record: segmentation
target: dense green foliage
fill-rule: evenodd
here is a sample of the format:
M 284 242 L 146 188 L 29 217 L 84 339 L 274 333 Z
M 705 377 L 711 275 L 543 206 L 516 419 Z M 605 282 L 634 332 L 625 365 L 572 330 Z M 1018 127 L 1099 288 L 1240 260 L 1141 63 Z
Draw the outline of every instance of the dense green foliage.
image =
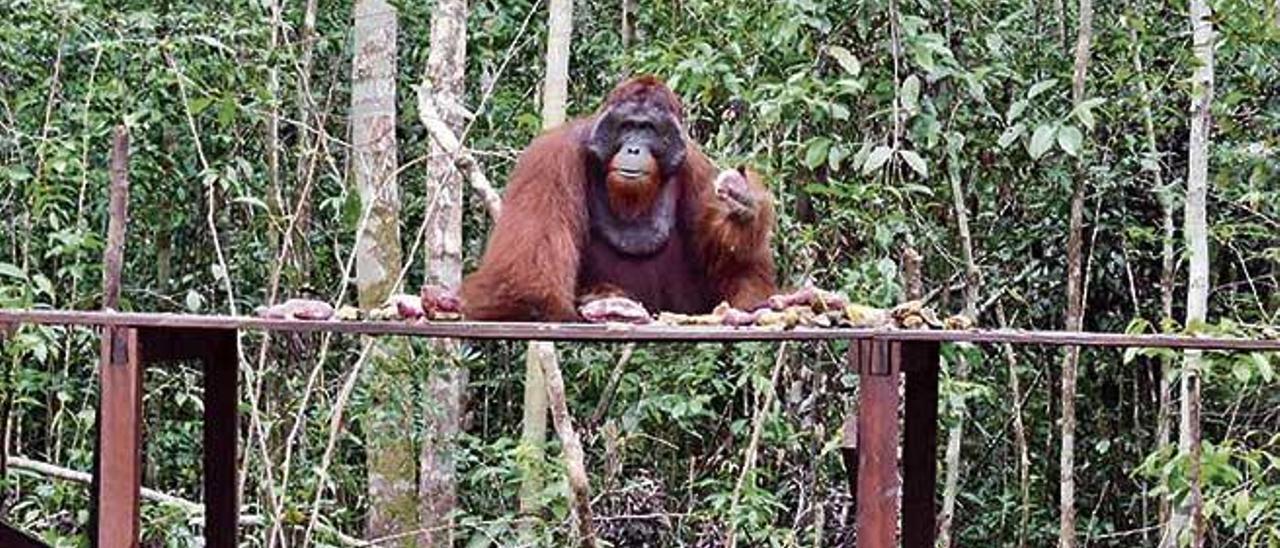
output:
M 1086 103 L 1071 107 L 1071 53 L 1058 24 L 1073 34 L 1074 6 L 1059 14 L 1048 0 L 899 2 L 901 55 L 893 55 L 890 3 L 855 0 L 641 2 L 638 44 L 623 50 L 619 1 L 576 3 L 569 111 L 587 113 L 625 75 L 648 71 L 666 78 L 686 102 L 691 133 L 718 159 L 750 162 L 765 171 L 781 207 L 776 249 L 784 283 L 836 287 L 869 304 L 889 305 L 904 297 L 898 257 L 908 245 L 924 255 L 923 278 L 933 306 L 959 311 L 964 269 L 950 182 L 962 183 L 982 279 L 979 324 L 996 327 L 998 302 L 1016 327 L 1061 328 L 1064 308 L 1067 212 L 1078 156 L 1087 177 L 1087 330 L 1179 331 L 1186 268 L 1177 269 L 1173 318 L 1161 314 L 1162 199 L 1181 217 L 1191 62 L 1184 3 L 1110 2 L 1098 5 Z M 355 299 L 345 280 L 361 203 L 349 185 L 348 133 L 351 3 L 321 1 L 310 70 L 302 79 L 301 2 L 286 3 L 278 48 L 266 2 L 99 2 L 0 0 L 0 307 L 97 308 L 106 217 L 106 158 L 112 126 L 124 121 L 132 137 L 130 221 L 123 301 L 125 309 L 244 314 L 268 299 L 274 267 L 282 266 L 280 294 Z M 604 537 L 616 541 L 717 546 L 732 525 L 749 545 L 827 545 L 849 539 L 851 519 L 838 450 L 841 417 L 857 382 L 839 373 L 842 348 L 816 344 L 786 348 L 758 345 L 638 348 L 606 417 L 617 430 L 621 474 L 608 474 L 604 437 L 593 427 L 584 436 Z M 1280 321 L 1280 22 L 1271 1 L 1214 1 L 1219 38 L 1210 175 L 1211 323 L 1191 330 L 1276 336 Z M 245 512 L 271 519 L 271 491 L 283 497 L 289 540 L 299 543 L 320 488 L 321 540 L 335 542 L 334 529 L 358 536 L 366 509 L 363 414 L 423 409 L 420 385 L 432 363 L 423 347 L 403 369 L 403 391 L 375 395 L 358 383 L 332 465 L 320 474 L 331 411 L 360 341 L 278 336 L 267 345 L 265 368 L 255 371 L 261 339 L 245 336 L 247 384 L 261 387 L 257 408 L 267 438 L 247 442 Z M 1158 353 L 1089 351 L 1081 366 L 1076 464 L 1079 535 L 1093 546 L 1151 545 L 1162 478 L 1178 496 L 1185 463 L 1156 442 Z M 1275 356 L 1212 354 L 1205 376 L 1205 487 L 1213 546 L 1280 546 L 1280 405 Z M 21 329 L 0 363 L 0 413 L 7 453 L 78 470 L 90 469 L 97 343 L 89 331 Z M 537 130 L 546 5 L 528 0 L 474 0 L 470 6 L 466 108 L 475 114 L 464 140 L 498 183 Z M 1016 544 L 1020 503 L 1008 365 L 999 348 L 946 348 L 946 366 L 964 351 L 973 373 L 968 381 L 943 382 L 945 420 L 968 414 L 955 535 L 959 546 Z M 461 538 L 506 545 L 514 534 L 523 345 L 493 343 L 468 349 L 471 383 L 461 464 Z M 146 487 L 199 501 L 199 369 L 175 366 L 146 373 Z M 1028 545 L 1049 546 L 1057 535 L 1057 349 L 1018 350 L 1032 467 Z M 427 53 L 431 3 L 400 4 L 398 136 L 406 255 L 415 245 L 424 210 L 426 134 L 414 107 Z M 58 544 L 85 545 L 86 487 L 14 468 L 0 482 L 0 514 Z M 591 415 L 618 356 L 611 346 L 561 346 L 572 409 L 581 422 Z M 144 527 L 147 544 L 186 546 L 201 533 L 183 509 L 147 502 Z M 757 469 L 732 503 L 753 416 L 768 390 L 778 395 L 767 414 Z M 563 480 L 547 485 L 544 538 L 558 544 L 569 534 Z M 468 267 L 479 257 L 489 222 L 480 203 L 469 194 L 465 233 Z M 281 115 L 280 164 L 273 177 L 267 125 L 274 110 Z M 282 233 L 295 222 L 303 234 L 280 261 Z M 1149 106 L 1157 155 L 1149 154 L 1143 106 Z M 266 544 L 266 527 L 246 526 L 251 545 Z M 289 484 L 278 489 L 286 451 L 292 460 Z M 417 288 L 422 269 L 412 269 L 405 287 Z M 285 443 L 300 418 L 297 447 Z M 896 133 L 895 104 L 906 114 Z

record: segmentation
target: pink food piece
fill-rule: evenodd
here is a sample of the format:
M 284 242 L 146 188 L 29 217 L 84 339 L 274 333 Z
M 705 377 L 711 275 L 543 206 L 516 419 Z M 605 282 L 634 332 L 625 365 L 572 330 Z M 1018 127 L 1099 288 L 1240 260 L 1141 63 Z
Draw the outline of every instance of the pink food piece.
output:
M 334 310 L 332 306 L 325 302 L 317 300 L 296 298 L 268 307 L 260 309 L 256 312 L 260 317 L 276 319 L 321 320 L 326 320 L 333 316 Z
M 401 319 L 417 319 L 425 316 L 422 299 L 420 297 L 406 294 L 399 294 L 389 297 L 387 303 L 396 305 L 395 306 Z
M 426 285 L 421 288 L 420 306 L 423 311 L 431 315 L 439 313 L 462 313 L 462 304 L 460 298 L 450 289 L 437 285 Z
M 737 327 L 754 325 L 758 319 L 760 315 L 766 309 L 762 309 L 750 312 L 732 308 L 724 311 L 722 323 L 727 326 L 733 326 Z
M 606 323 L 610 322 L 619 323 L 646 324 L 651 322 L 652 318 L 643 305 L 633 300 L 623 297 L 608 297 L 594 300 L 583 305 L 578 311 L 585 321 L 592 323 Z
M 840 294 L 812 287 L 806 287 L 791 293 L 780 294 L 769 297 L 768 302 L 770 308 L 776 311 L 781 311 L 793 306 L 809 306 L 817 310 L 819 303 L 824 310 L 841 309 L 847 304 L 847 300 Z

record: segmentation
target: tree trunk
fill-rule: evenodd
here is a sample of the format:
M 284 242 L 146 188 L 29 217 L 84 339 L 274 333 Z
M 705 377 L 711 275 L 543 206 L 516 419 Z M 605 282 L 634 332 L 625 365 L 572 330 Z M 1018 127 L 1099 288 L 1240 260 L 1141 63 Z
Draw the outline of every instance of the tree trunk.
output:
M 434 351 L 444 359 L 436 360 L 427 380 L 431 403 L 424 421 L 425 430 L 421 452 L 420 484 L 422 532 L 420 539 L 423 546 L 451 546 L 453 542 L 452 518 L 457 502 L 455 453 L 465 397 L 468 372 L 452 358 L 458 350 L 457 341 L 440 340 L 432 344 Z M 431 140 L 426 170 L 428 179 L 425 243 L 425 283 L 458 288 L 462 278 L 462 174 L 455 164 L 455 156 L 435 140 Z M 433 10 L 428 61 L 419 94 L 431 95 L 426 99 L 443 108 L 435 109 L 445 125 L 456 135 L 462 135 L 465 123 L 460 113 L 465 91 L 466 38 L 467 8 L 466 0 L 438 0 Z
M 976 264 L 963 183 L 961 177 L 960 162 L 961 150 L 948 143 L 948 177 L 950 181 L 962 256 L 965 262 L 964 315 L 976 320 L 978 294 L 982 281 L 981 274 Z M 957 407 L 955 422 L 949 430 L 945 459 L 945 473 L 942 510 L 939 522 L 939 546 L 948 547 L 952 546 L 952 529 L 956 500 L 958 495 L 962 444 L 965 421 L 966 407 L 962 401 Z M 954 374 L 957 381 L 963 382 L 967 379 L 969 366 L 963 353 L 958 353 Z
M 543 480 L 539 471 L 547 427 L 547 387 L 544 373 L 550 366 L 558 370 L 557 355 L 551 342 L 531 342 L 527 349 L 522 437 L 522 444 L 530 460 L 524 471 L 519 500 L 521 513 L 530 514 L 538 512 L 537 494 L 542 490 Z M 544 128 L 557 127 L 565 122 L 568 90 L 568 67 L 572 29 L 573 0 L 550 0 L 549 5 L 549 26 L 545 61 L 546 69 L 543 91 L 542 118 Z
M 284 214 L 283 194 L 280 183 L 280 110 L 279 106 L 281 97 L 280 91 L 279 70 L 272 64 L 267 72 L 269 102 L 265 132 L 268 178 L 267 200 L 268 220 L 268 239 L 271 244 L 271 255 L 277 254 L 283 241 L 281 231 Z M 281 39 L 280 35 L 282 30 L 281 9 L 279 0 L 270 0 L 268 7 L 271 19 L 271 28 L 269 50 L 273 51 L 279 48 Z
M 354 7 L 354 56 L 352 64 L 352 91 L 351 124 L 354 180 L 368 216 L 356 240 L 356 283 L 360 307 L 367 310 L 378 306 L 396 289 L 402 262 L 399 226 L 400 200 L 397 181 L 395 80 L 397 21 L 395 9 L 385 0 L 358 0 Z M 395 375 L 396 364 L 403 364 L 405 347 L 386 338 L 375 342 L 369 354 L 372 364 L 367 388 L 382 407 L 364 416 L 368 450 L 368 489 L 371 509 L 366 526 L 367 536 L 380 537 L 417 528 L 416 457 L 412 442 L 413 411 L 400 379 Z M 399 545 L 414 545 L 413 537 L 407 537 Z
M 1060 518 L 1059 547 L 1073 548 L 1075 544 L 1075 492 L 1074 469 L 1075 431 L 1076 422 L 1075 404 L 1077 373 L 1080 351 L 1079 347 L 1068 347 L 1061 372 L 1061 389 L 1062 409 L 1060 459 Z M 1084 303 L 1083 240 L 1083 212 L 1087 183 L 1085 162 L 1081 159 L 1076 166 L 1075 181 L 1070 209 L 1068 245 L 1067 299 L 1065 329 L 1078 332 L 1083 326 Z M 1073 105 L 1079 106 L 1085 99 L 1087 73 L 1090 56 L 1093 10 L 1091 0 L 1080 0 L 1078 29 L 1073 74 L 1072 97 Z M 1081 149 L 1080 154 L 1084 158 L 1085 152 Z
M 1017 354 L 1012 344 L 1001 344 L 1008 368 L 1013 418 L 1014 435 L 1019 457 L 1020 513 L 1017 546 L 1021 548 L 1025 547 L 1031 513 L 1030 496 L 1030 466 L 1029 443 L 1022 413 L 1024 398 L 1017 369 Z M 1010 327 L 1003 305 L 999 300 L 996 304 L 996 312 L 999 328 L 1006 329 Z
M 1135 74 L 1139 75 L 1138 86 L 1141 97 L 1147 152 L 1150 162 L 1147 168 L 1152 171 L 1155 192 L 1162 206 L 1162 231 L 1160 291 L 1161 297 L 1161 316 L 1159 324 L 1163 325 L 1173 317 L 1174 284 L 1175 270 L 1174 241 L 1175 230 L 1174 217 L 1174 199 L 1170 188 L 1165 188 L 1151 104 L 1150 90 L 1144 75 L 1139 38 L 1134 26 L 1129 25 L 1130 39 L 1134 45 L 1133 58 Z M 1161 356 L 1158 382 L 1157 449 L 1170 445 L 1173 415 L 1170 390 L 1171 360 Z M 1170 497 L 1161 495 L 1158 502 L 1158 524 L 1167 523 L 1170 515 Z
M 1054 5 L 1056 16 L 1056 43 L 1061 45 L 1064 49 L 1067 45 L 1066 30 L 1066 22 L 1067 14 L 1064 0 L 1054 0 Z
M 549 0 L 549 26 L 547 42 L 546 71 L 543 92 L 542 117 L 544 130 L 555 127 L 565 123 L 568 95 L 568 70 L 572 29 L 572 20 L 573 0 Z
M 1209 281 L 1208 230 L 1206 208 L 1208 180 L 1208 159 L 1211 125 L 1211 107 L 1214 90 L 1214 31 L 1211 20 L 1211 9 L 1206 0 L 1191 0 L 1190 7 L 1195 65 L 1192 77 L 1192 110 L 1188 148 L 1188 169 L 1184 218 L 1184 235 L 1188 251 L 1188 284 L 1186 308 L 1186 327 L 1193 330 L 1207 319 Z M 1203 366 L 1202 351 L 1190 350 L 1185 353 L 1185 365 L 1181 377 L 1181 417 L 1179 446 L 1180 452 L 1188 461 L 1187 479 L 1189 486 L 1188 496 L 1178 507 L 1162 542 L 1163 546 L 1176 546 L 1180 538 L 1189 534 L 1190 546 L 1197 548 L 1203 545 L 1204 537 L 1203 503 L 1201 489 L 1201 422 L 1200 371 Z
M 526 348 L 526 372 L 524 389 L 521 451 L 522 481 L 519 493 L 519 511 L 525 515 L 534 515 L 540 511 L 540 496 L 544 485 L 544 481 L 541 473 L 544 456 L 544 446 L 547 434 L 547 395 L 542 360 L 557 360 L 554 345 L 549 342 L 532 342 Z M 526 536 L 532 532 L 528 527 L 521 527 Z
M 637 35 L 635 21 L 638 10 L 638 0 L 622 0 L 621 5 L 622 9 L 621 36 L 623 47 L 629 49 L 635 43 Z
M 568 411 L 563 378 L 552 345 L 543 348 L 553 355 L 536 360 L 542 364 L 554 425 L 561 440 L 567 471 L 570 490 L 570 502 L 576 517 L 578 541 L 582 547 L 592 547 L 596 546 L 591 505 L 591 496 L 589 478 L 586 472 L 584 453 L 578 436 L 573 426 L 571 415 Z
M 296 271 L 298 282 L 305 283 L 309 280 L 311 252 L 306 235 L 310 233 L 311 219 L 311 194 L 308 190 L 308 182 L 314 179 L 316 161 L 320 144 L 318 134 L 323 124 L 321 117 L 316 115 L 315 100 L 311 87 L 317 6 L 317 0 L 305 0 L 303 18 L 298 39 L 300 46 L 297 80 L 298 120 L 296 124 L 298 137 L 294 200 L 289 214 L 296 214 L 293 232 L 286 237 L 292 238 L 290 260 Z

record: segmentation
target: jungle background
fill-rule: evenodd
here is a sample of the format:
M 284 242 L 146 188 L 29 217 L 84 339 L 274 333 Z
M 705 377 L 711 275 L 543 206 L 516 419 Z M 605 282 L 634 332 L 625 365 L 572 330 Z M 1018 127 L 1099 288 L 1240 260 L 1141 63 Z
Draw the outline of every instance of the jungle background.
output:
M 99 2 L 4 0 L 0 5 L 0 307 L 99 309 L 113 128 L 123 123 L 130 137 L 130 207 L 122 309 L 249 315 L 259 305 L 297 295 L 371 307 L 397 287 L 406 292 L 474 268 L 492 223 L 475 172 L 499 191 L 521 148 L 557 117 L 591 114 L 611 87 L 631 74 L 656 73 L 684 99 L 689 133 L 723 164 L 750 163 L 765 174 L 781 215 L 774 240 L 782 285 L 817 284 L 880 307 L 920 295 L 942 313 L 969 313 L 984 327 L 1278 336 L 1280 314 L 1280 2 L 1253 0 L 1093 2 L 1057 0 L 609 0 Z M 939 485 L 941 543 L 958 546 L 1143 545 L 1280 546 L 1280 400 L 1276 355 L 1085 350 L 1077 356 L 1052 347 L 944 347 Z M 527 414 L 526 361 L 546 349 L 517 343 L 449 344 L 246 334 L 241 341 L 243 542 L 247 545 L 563 545 L 576 536 L 559 438 Z M 621 546 L 836 546 L 853 542 L 853 515 L 840 457 L 858 379 L 845 373 L 840 344 L 556 345 L 570 408 L 582 437 L 599 540 Z M 74 474 L 91 469 L 98 343 L 88 330 L 22 327 L 4 348 L 0 385 L 0 517 L 58 546 L 87 546 L 88 486 Z M 144 487 L 186 501 L 200 501 L 201 375 L 196 364 L 146 371 Z M 199 545 L 199 505 L 145 499 L 142 542 L 149 547 Z M 431 118 L 444 121 L 465 151 L 443 151 Z M 1184 518 L 1201 511 L 1208 526 L 1199 533 Z M 370 282 L 369 263 L 393 274 Z

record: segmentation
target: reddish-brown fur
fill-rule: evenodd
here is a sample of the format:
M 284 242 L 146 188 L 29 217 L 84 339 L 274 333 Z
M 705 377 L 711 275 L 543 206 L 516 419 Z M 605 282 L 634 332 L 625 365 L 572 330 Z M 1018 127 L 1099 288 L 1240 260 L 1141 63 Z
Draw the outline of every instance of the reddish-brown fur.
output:
M 648 167 L 650 175 L 648 180 L 641 184 L 625 180 L 623 177 L 614 172 L 612 164 L 606 178 L 606 183 L 608 190 L 608 200 L 611 210 L 621 218 L 630 219 L 636 218 L 646 212 L 653 203 L 662 187 L 662 182 L 656 161 L 650 160 Z
M 716 195 L 713 183 L 719 171 L 697 145 L 686 139 L 686 161 L 664 184 L 679 185 L 678 221 L 670 240 L 652 256 L 637 257 L 619 253 L 607 243 L 591 237 L 586 201 L 590 183 L 590 154 L 583 144 L 596 118 L 612 104 L 642 94 L 656 94 L 679 119 L 683 115 L 679 99 L 657 79 L 643 76 L 616 87 L 598 113 L 551 130 L 536 138 L 519 158 L 506 191 L 503 214 L 495 226 L 479 269 L 464 280 L 461 291 L 465 318 L 481 320 L 531 320 L 572 321 L 578 319 L 576 297 L 625 294 L 652 309 L 702 314 L 724 300 L 739 308 L 754 307 L 776 292 L 772 255 L 769 244 L 774 218 L 771 198 L 754 173 L 748 173 L 747 181 L 757 198 L 757 212 L 748 220 L 731 219 L 726 205 Z M 640 214 L 647 210 L 664 182 L 655 177 L 651 184 L 623 195 L 611 184 L 609 200 L 616 214 Z

